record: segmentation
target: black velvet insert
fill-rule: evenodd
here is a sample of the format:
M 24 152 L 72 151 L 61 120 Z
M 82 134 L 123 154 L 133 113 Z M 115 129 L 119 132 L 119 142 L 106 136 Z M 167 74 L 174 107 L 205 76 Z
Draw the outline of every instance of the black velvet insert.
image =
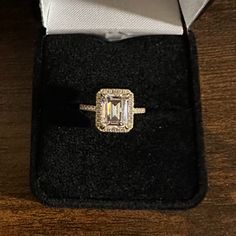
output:
M 33 192 L 45 203 L 53 206 L 122 208 L 135 209 L 147 208 L 152 209 L 169 209 L 187 208 L 195 205 L 203 198 L 206 188 L 206 178 L 203 157 L 201 118 L 196 51 L 194 38 L 190 32 L 189 39 L 185 36 L 149 36 L 133 38 L 117 42 L 109 42 L 97 36 L 87 35 L 53 35 L 44 37 L 37 60 L 37 77 L 35 81 L 33 115 L 31 179 Z M 101 88 L 128 88 L 135 94 L 135 107 L 146 107 L 147 111 L 145 115 L 135 115 L 134 130 L 126 134 L 102 133 L 95 128 L 95 114 L 79 111 L 79 104 L 95 104 L 96 93 Z

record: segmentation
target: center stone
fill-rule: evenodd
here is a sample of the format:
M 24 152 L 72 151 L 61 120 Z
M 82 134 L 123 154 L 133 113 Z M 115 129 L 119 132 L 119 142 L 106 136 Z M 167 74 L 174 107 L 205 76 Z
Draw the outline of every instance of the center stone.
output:
M 107 126 L 119 126 L 117 127 L 129 125 L 128 124 L 129 110 L 129 97 L 127 96 L 118 96 L 110 94 L 109 94 L 102 98 L 101 120 L 103 124 Z

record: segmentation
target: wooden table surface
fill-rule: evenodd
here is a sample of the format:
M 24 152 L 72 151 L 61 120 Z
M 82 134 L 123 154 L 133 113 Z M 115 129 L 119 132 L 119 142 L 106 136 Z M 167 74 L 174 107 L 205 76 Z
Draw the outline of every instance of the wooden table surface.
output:
M 204 15 L 196 22 L 192 28 L 196 35 L 198 44 L 201 82 L 207 165 L 209 178 L 209 189 L 206 199 L 196 208 L 185 211 L 134 211 L 120 210 L 54 209 L 43 206 L 32 196 L 29 186 L 29 173 L 31 118 L 31 107 L 33 67 L 36 41 L 40 24 L 32 9 L 32 0 L 2 0 L 0 6 L 0 235 L 67 235 L 98 236 L 117 235 L 138 236 L 145 235 L 150 236 L 161 235 L 198 236 L 236 235 L 236 55 L 236 0 L 216 0 Z

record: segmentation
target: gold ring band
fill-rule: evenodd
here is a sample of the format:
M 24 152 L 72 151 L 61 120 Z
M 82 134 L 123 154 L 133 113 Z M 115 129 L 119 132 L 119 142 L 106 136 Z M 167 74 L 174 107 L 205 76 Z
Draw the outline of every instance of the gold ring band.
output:
M 96 105 L 90 105 L 80 104 L 80 110 L 85 111 L 96 112 Z M 146 109 L 144 108 L 133 108 L 133 114 L 144 114 L 146 113 Z

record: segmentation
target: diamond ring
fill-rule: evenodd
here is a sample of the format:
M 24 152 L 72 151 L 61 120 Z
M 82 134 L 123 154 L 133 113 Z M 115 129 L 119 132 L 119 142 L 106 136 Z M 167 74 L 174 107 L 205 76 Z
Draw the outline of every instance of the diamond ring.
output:
M 96 99 L 96 105 L 90 105 L 80 104 L 80 110 L 87 111 L 96 112 L 96 127 L 102 132 L 125 133 L 129 132 L 133 128 L 134 118 L 134 114 L 144 114 L 147 110 L 144 108 L 134 108 L 134 94 L 130 90 L 126 89 L 102 89 L 97 92 Z

